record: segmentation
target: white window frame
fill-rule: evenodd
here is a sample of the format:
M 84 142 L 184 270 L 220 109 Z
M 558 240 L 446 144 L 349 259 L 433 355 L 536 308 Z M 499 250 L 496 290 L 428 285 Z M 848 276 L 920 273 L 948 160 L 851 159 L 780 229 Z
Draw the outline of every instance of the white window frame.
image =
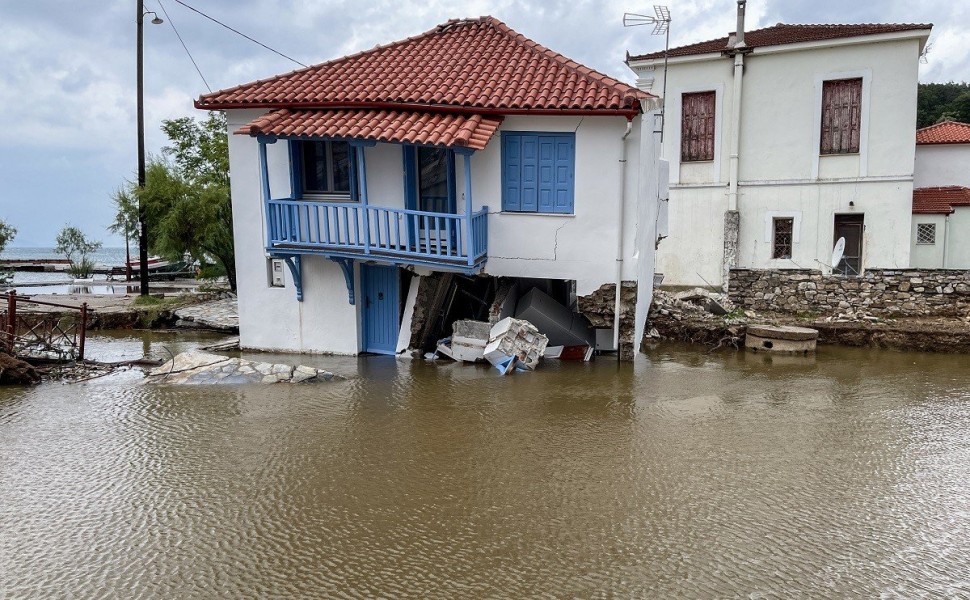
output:
M 800 240 L 800 232 L 802 216 L 802 211 L 767 211 L 765 214 L 765 240 L 768 247 L 768 251 L 767 260 L 776 262 L 781 261 L 790 261 L 794 259 L 796 250 Z M 773 258 L 774 248 L 774 223 L 775 219 L 782 219 L 789 218 L 793 219 L 792 240 L 792 258 L 780 259 Z
M 915 236 L 917 245 L 935 246 L 937 237 L 936 234 L 936 223 L 916 223 L 916 234 Z M 919 232 L 921 227 L 930 227 L 932 230 L 933 242 L 921 242 Z
M 676 185 L 680 183 L 680 168 L 681 164 L 696 165 L 705 165 L 712 161 L 682 163 L 680 142 L 682 134 L 681 128 L 682 116 L 682 102 L 665 102 L 665 107 L 667 111 L 665 128 L 669 126 L 669 139 L 665 134 L 664 151 L 671 166 L 676 165 L 676 168 L 671 168 L 670 172 L 671 176 L 670 185 Z M 713 173 L 712 182 L 721 182 L 721 155 L 722 137 L 724 129 L 723 109 L 724 87 L 723 83 L 708 83 L 668 91 L 668 98 L 675 98 L 680 99 L 685 94 L 715 91 L 715 119 Z M 666 140 L 676 140 L 676 143 L 670 143 Z M 676 175 L 676 182 L 672 179 Z
M 813 132 L 811 156 L 813 156 L 812 169 L 812 179 L 818 179 L 820 160 L 835 157 L 854 156 L 854 154 L 842 154 L 822 155 L 820 151 L 821 145 L 821 129 L 823 86 L 825 81 L 852 79 L 862 78 L 859 153 L 859 177 L 866 177 L 868 173 L 868 149 L 872 72 L 870 68 L 858 70 L 829 72 L 817 75 L 815 82 L 815 97 L 813 121 Z

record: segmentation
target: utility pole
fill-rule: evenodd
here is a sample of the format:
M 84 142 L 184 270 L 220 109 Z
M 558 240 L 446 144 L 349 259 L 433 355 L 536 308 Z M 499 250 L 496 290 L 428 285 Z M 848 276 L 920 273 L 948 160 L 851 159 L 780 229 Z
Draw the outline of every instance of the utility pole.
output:
M 141 197 L 146 181 L 145 151 L 143 81 L 143 29 L 145 12 L 144 7 L 144 0 L 137 0 L 137 48 L 136 52 L 137 90 L 137 133 L 138 155 L 138 192 L 139 242 L 139 267 L 140 296 L 149 296 L 148 259 L 148 234 L 146 220 L 146 209 Z

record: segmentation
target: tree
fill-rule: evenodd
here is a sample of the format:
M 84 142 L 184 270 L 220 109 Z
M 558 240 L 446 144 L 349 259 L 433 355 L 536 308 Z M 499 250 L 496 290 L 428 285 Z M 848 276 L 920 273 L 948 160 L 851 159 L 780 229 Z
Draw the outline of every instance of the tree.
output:
M 122 188 L 116 191 L 113 199 L 116 209 L 115 219 L 107 228 L 109 232 L 123 235 L 125 240 L 126 256 L 126 279 L 131 279 L 131 267 L 130 242 L 137 239 L 139 226 L 137 201 L 130 192 L 130 183 L 127 189 Z
M 966 122 L 970 122 L 970 83 L 951 83 L 939 83 L 919 84 L 917 100 L 917 127 L 922 128 L 948 119 Z
M 163 157 L 151 159 L 146 171 L 146 184 L 143 190 L 130 188 L 145 205 L 149 236 L 149 246 L 153 252 L 174 260 L 188 254 L 203 263 L 214 260 L 226 276 L 232 290 L 236 290 L 236 278 L 232 229 L 232 216 L 229 180 L 228 141 L 225 116 L 220 113 L 210 113 L 206 120 L 200 122 L 188 117 L 163 121 L 162 128 L 172 145 L 163 148 Z
M 0 252 L 3 252 L 7 244 L 14 239 L 17 232 L 17 230 L 2 220 L 0 220 Z
M 56 250 L 67 258 L 70 264 L 69 273 L 76 278 L 87 278 L 92 272 L 95 264 L 87 256 L 100 249 L 103 244 L 99 241 L 89 240 L 80 229 L 67 224 L 56 237 Z

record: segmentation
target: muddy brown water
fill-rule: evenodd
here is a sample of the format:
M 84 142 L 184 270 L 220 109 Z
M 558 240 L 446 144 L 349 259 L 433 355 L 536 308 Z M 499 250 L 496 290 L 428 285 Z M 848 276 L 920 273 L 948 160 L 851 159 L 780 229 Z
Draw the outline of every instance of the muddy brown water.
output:
M 721 598 L 970 597 L 970 372 L 966 357 L 823 347 L 816 358 L 775 358 L 737 353 L 707 355 L 685 346 L 664 345 L 640 356 L 635 363 L 545 364 L 535 373 L 502 378 L 489 368 L 386 359 L 301 358 L 347 376 L 337 383 L 299 386 L 142 387 L 137 370 L 73 386 L 51 383 L 28 389 L 0 389 L 0 598 L 236 598 L 301 597 L 389 598 L 568 597 Z M 211 338 L 95 336 L 90 345 L 108 359 L 178 351 Z

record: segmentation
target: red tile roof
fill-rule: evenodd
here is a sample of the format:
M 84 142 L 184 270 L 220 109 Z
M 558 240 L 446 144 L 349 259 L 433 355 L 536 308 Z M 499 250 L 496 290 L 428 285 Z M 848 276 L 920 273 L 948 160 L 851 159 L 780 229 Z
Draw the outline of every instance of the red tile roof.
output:
M 939 123 L 917 130 L 916 135 L 916 142 L 918 145 L 941 144 L 965 144 L 970 143 L 970 124 L 949 120 Z
M 502 117 L 407 111 L 365 110 L 302 110 L 278 109 L 259 117 L 234 133 L 240 134 L 297 137 L 338 138 L 352 138 L 388 142 L 446 146 L 457 146 L 480 150 L 484 148 L 502 122 Z
M 956 206 L 970 206 L 970 188 L 958 186 L 947 186 L 943 187 L 914 188 L 912 214 L 951 214 Z
M 779 23 L 773 26 L 745 32 L 745 47 L 755 48 L 803 42 L 811 42 L 878 34 L 927 29 L 932 28 L 932 24 L 787 24 Z M 670 49 L 668 53 L 668 57 L 677 57 L 721 52 L 727 49 L 730 35 L 720 38 Z M 663 58 L 665 52 L 659 51 L 637 56 L 631 56 L 627 60 L 649 60 Z
M 521 112 L 596 113 L 635 115 L 640 111 L 639 101 L 653 96 L 575 62 L 517 33 L 492 16 L 474 19 L 452 20 L 421 35 L 275 77 L 204 95 L 196 103 L 196 108 L 213 109 L 252 107 L 283 108 L 373 108 L 502 114 Z

